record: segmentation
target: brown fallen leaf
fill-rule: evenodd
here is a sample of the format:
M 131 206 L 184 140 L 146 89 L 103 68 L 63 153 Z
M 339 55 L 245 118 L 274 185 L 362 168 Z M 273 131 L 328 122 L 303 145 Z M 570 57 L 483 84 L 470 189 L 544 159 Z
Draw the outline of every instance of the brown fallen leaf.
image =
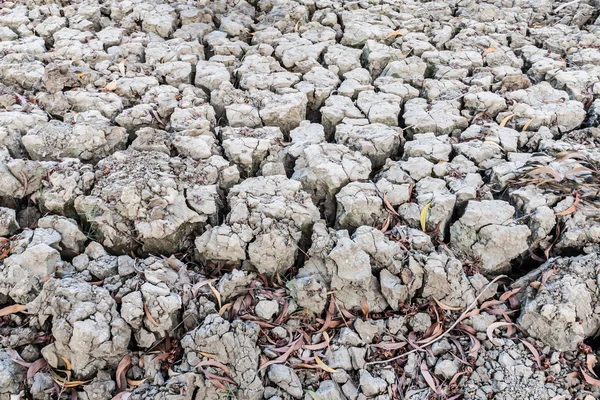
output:
M 406 346 L 408 344 L 405 342 L 399 342 L 395 343 L 382 343 L 374 344 L 370 345 L 371 347 L 384 349 L 385 350 L 395 350 L 400 349 Z
M 565 210 L 561 212 L 555 213 L 555 216 L 565 216 L 570 214 L 576 211 L 576 209 L 580 201 L 580 198 L 578 192 L 575 192 L 575 198 L 573 203 L 570 207 Z
M 127 384 L 132 387 L 136 387 L 142 384 L 145 380 L 146 379 L 137 380 L 133 380 L 127 379 Z
M 153 325 L 158 326 L 160 326 L 161 325 L 157 323 L 151 315 L 146 304 L 143 305 L 143 306 L 145 313 L 147 317 Z
M 268 361 L 264 363 L 260 366 L 259 371 L 260 371 L 271 365 L 285 363 L 289 357 L 294 351 L 299 350 L 302 346 L 304 342 L 304 338 L 301 336 L 300 338 L 293 342 L 289 349 L 283 354 L 275 359 Z
M 493 323 L 488 327 L 486 331 L 488 339 L 493 342 L 494 337 L 493 334 L 494 330 L 501 327 L 506 326 L 513 325 L 513 323 L 505 322 L 497 322 Z
M 127 381 L 126 374 L 127 370 L 131 367 L 132 363 L 131 356 L 127 353 L 121 360 L 118 365 L 116 370 L 115 377 L 117 388 L 121 391 L 126 389 L 127 385 Z
M 114 396 L 111 400 L 124 400 L 128 399 L 131 395 L 133 393 L 123 391 Z
M 457 311 L 462 309 L 464 307 L 452 307 L 442 303 L 434 297 L 433 298 L 433 299 L 440 308 L 444 310 L 451 311 Z
M 368 318 L 369 310 L 369 309 L 366 297 L 364 296 L 362 296 L 361 301 L 361 310 L 363 313 L 365 320 L 367 320 L 368 322 L 369 316 Z
M 118 87 L 117 82 L 118 81 L 114 80 L 110 82 L 104 87 L 105 90 L 109 91 L 113 91 Z
M 388 213 L 388 215 L 384 224 L 381 229 L 381 232 L 386 232 L 389 227 L 391 221 L 391 217 Z
M 535 359 L 539 369 L 544 369 L 542 365 L 541 359 L 540 355 L 538 351 L 535 347 L 534 345 L 523 339 L 519 340 L 530 350 L 533 355 Z
M 23 312 L 27 310 L 27 305 L 16 304 L 0 309 L 0 317 L 9 315 L 20 312 Z
M 222 306 L 221 301 L 221 296 L 217 289 L 209 282 L 208 285 L 211 290 L 215 296 L 218 302 L 219 310 Z
M 221 307 L 219 311 L 219 315 L 222 317 L 226 310 L 233 306 L 233 302 L 229 302 Z
M 436 380 L 433 375 L 429 372 L 429 370 L 425 361 L 421 362 L 420 370 L 423 377 L 434 393 L 438 394 L 440 392 L 440 388 Z
M 508 122 L 516 115 L 514 114 L 510 114 L 503 119 L 500 124 L 501 127 L 505 127 Z
M 216 358 L 216 355 L 211 353 L 205 352 L 200 352 L 199 350 L 199 354 L 200 354 L 205 357 L 210 358 Z
M 536 118 L 532 118 L 523 126 L 522 131 L 523 132 L 525 132 L 530 125 L 535 119 Z
M 399 30 L 395 30 L 397 31 L 394 31 L 385 37 L 386 40 L 392 37 L 399 36 L 397 35 L 404 36 L 404 33 Z
M 586 372 L 584 368 L 581 368 L 581 373 L 586 383 L 593 386 L 600 386 L 600 380 L 594 378 Z
M 563 176 L 551 168 L 547 166 L 543 166 L 531 170 L 526 173 L 531 176 L 532 176 L 544 173 L 551 175 L 554 177 L 555 181 L 559 182 L 563 180 Z
M 71 369 L 72 371 L 72 366 L 71 362 L 65 357 L 61 356 L 60 357 L 64 362 L 66 366 L 66 370 L 70 371 Z
M 215 360 L 204 360 L 206 361 L 202 361 L 195 366 L 197 367 L 210 366 L 220 368 L 226 374 L 230 376 L 231 376 L 231 372 L 227 366 Z
M 26 375 L 27 379 L 31 379 L 39 371 L 48 367 L 48 363 L 47 362 L 44 358 L 40 358 L 32 363 L 30 367 L 29 367 Z
M 22 366 L 26 368 L 28 368 L 33 364 L 28 362 L 27 362 L 23 359 L 22 358 L 17 351 L 11 348 L 6 348 L 5 350 L 6 352 L 9 356 L 11 360 L 17 364 Z
M 388 200 L 385 194 L 383 196 L 383 200 L 385 205 L 389 212 L 396 216 L 400 216 L 396 211 Z
M 586 359 L 586 365 L 588 369 L 594 376 L 594 377 L 598 377 L 597 376 L 595 372 L 594 369 L 597 359 L 595 355 L 593 354 L 587 354 Z
M 123 60 L 118 64 L 119 70 L 122 76 L 126 75 L 125 74 L 125 64 L 126 60 Z
M 327 372 L 332 373 L 337 373 L 338 371 L 328 366 L 315 354 L 314 357 L 315 360 L 318 366 L 319 364 L 320 368 Z
M 504 302 L 505 301 L 509 299 L 511 297 L 515 295 L 522 290 L 522 287 L 518 287 L 518 288 L 513 289 L 506 292 L 501 295 L 499 299 Z
M 487 54 L 492 53 L 497 51 L 497 49 L 493 47 L 489 47 L 485 49 L 482 54 L 482 57 L 485 57 Z

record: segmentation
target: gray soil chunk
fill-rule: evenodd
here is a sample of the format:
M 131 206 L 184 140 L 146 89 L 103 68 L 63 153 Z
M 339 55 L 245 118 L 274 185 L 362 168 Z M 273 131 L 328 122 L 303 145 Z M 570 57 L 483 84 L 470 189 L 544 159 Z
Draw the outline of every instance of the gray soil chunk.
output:
M 579 344 L 589 337 L 595 335 L 600 327 L 600 319 L 594 310 L 598 303 L 599 294 L 595 283 L 597 279 L 596 271 L 599 265 L 597 253 L 584 256 L 557 258 L 550 260 L 540 268 L 540 272 L 552 268 L 557 271 L 537 290 L 527 287 L 525 304 L 518 322 L 526 331 L 530 335 L 548 345 L 560 351 L 575 350 Z

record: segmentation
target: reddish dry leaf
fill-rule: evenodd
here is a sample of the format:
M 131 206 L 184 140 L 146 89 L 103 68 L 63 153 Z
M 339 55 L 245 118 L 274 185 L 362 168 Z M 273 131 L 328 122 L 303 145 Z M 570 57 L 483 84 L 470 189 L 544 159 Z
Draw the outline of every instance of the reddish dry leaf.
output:
M 555 274 L 555 270 L 551 268 L 549 268 L 542 273 L 541 279 L 541 283 L 544 285 L 546 284 L 548 279 L 553 275 Z
M 23 312 L 27 310 L 27 305 L 16 304 L 0 309 L 0 317 L 9 315 L 20 312 Z
M 220 376 L 206 371 L 206 372 L 203 373 L 210 379 L 215 379 L 215 380 L 227 382 L 232 384 L 237 385 L 235 381 L 232 379 L 228 377 Z
M 573 203 L 570 207 L 563 211 L 558 213 L 555 213 L 556 216 L 563 216 L 568 215 L 576 211 L 576 209 L 579 203 L 580 199 L 578 192 L 575 192 L 575 198 Z
M 127 379 L 127 384 L 132 387 L 135 387 L 141 385 L 145 380 L 146 379 L 137 380 L 133 380 Z
M 543 370 L 543 368 L 540 355 L 538 351 L 533 344 L 530 343 L 525 340 L 521 339 L 519 340 L 530 350 L 534 357 L 539 368 Z
M 505 326 L 513 325 L 512 323 L 506 322 L 494 322 L 496 323 L 492 323 L 487 329 L 487 336 L 489 340 L 493 342 L 494 337 L 493 334 L 494 330 L 497 328 L 499 328 Z
M 444 310 L 451 311 L 457 311 L 462 309 L 464 307 L 452 307 L 442 303 L 434 297 L 433 298 L 433 299 L 440 308 Z
M 48 364 L 46 360 L 42 358 L 40 358 L 32 363 L 27 372 L 27 379 L 31 379 L 35 374 L 41 370 L 47 368 Z
M 287 301 L 285 301 L 281 312 L 277 319 L 273 323 L 277 326 L 281 325 L 284 319 L 287 314 L 289 306 L 289 302 Z
M 22 367 L 28 368 L 33 364 L 28 362 L 22 359 L 22 358 L 18 353 L 17 351 L 11 348 L 6 348 L 5 350 L 6 352 L 9 356 L 12 361 L 19 365 L 24 366 Z
M 266 362 L 260 366 L 259 371 L 264 369 L 269 366 L 275 364 L 285 363 L 291 354 L 295 351 L 301 348 L 304 342 L 302 335 L 298 340 L 295 341 L 285 353 L 275 359 Z
M 382 232 L 386 232 L 389 227 L 391 221 L 391 217 L 388 213 L 388 215 L 384 224 L 382 228 L 381 229 Z
M 408 344 L 405 342 L 399 342 L 397 343 L 384 343 L 372 344 L 371 347 L 384 349 L 385 350 L 395 350 L 400 349 L 406 346 Z
M 170 355 L 170 353 L 162 353 L 153 358 L 152 362 L 155 362 L 167 359 Z
M 465 372 L 459 372 L 455 374 L 449 383 L 449 385 L 452 385 L 456 383 L 459 377 L 467 373 Z
M 515 295 L 522 290 L 522 287 L 518 287 L 518 288 L 513 289 L 502 294 L 499 299 L 504 302 L 510 298 Z
M 365 320 L 367 320 L 368 322 L 369 316 L 368 318 L 369 309 L 366 297 L 364 296 L 362 296 L 361 301 L 361 311 L 362 311 L 365 318 Z
M 153 325 L 158 326 L 156 327 L 160 326 L 154 319 L 151 315 L 146 304 L 143 304 L 143 306 L 145 313 L 147 317 Z
M 430 373 L 425 361 L 421 362 L 420 370 L 423 377 L 434 393 L 438 394 L 440 390 L 436 381 L 432 374 Z
M 192 293 L 194 297 L 196 297 L 200 288 L 215 280 L 216 279 L 208 279 L 196 283 L 192 288 Z
M 116 374 L 115 374 L 117 386 L 120 391 L 125 390 L 127 386 L 126 374 L 127 370 L 131 367 L 132 362 L 131 360 L 131 356 L 127 353 L 119 363 L 116 370 Z
M 591 170 L 585 167 L 581 166 L 582 167 L 577 167 L 565 173 L 565 176 L 567 176 L 575 174 L 582 172 L 591 172 Z
M 468 352 L 470 353 L 468 354 L 476 354 L 481 347 L 481 344 L 479 340 L 474 336 L 470 334 L 468 334 L 469 337 L 471 341 L 472 345 Z
M 457 329 L 469 334 L 476 335 L 477 332 L 476 331 L 473 327 L 459 323 L 459 324 L 456 325 L 456 329 Z
M 212 360 L 208 360 L 202 361 L 195 366 L 198 367 L 209 366 L 216 367 L 222 369 L 224 373 L 231 376 L 231 374 L 229 368 L 225 365 L 215 360 L 210 359 Z
M 600 380 L 594 378 L 587 373 L 586 373 L 584 368 L 581 368 L 581 373 L 584 379 L 589 385 L 596 386 L 600 386 Z
M 480 309 L 482 310 L 486 310 L 486 309 L 496 305 L 499 305 L 504 303 L 504 301 L 496 300 L 488 300 L 481 304 Z
M 418 344 L 425 344 L 430 342 L 435 339 L 442 334 L 443 330 L 441 323 L 437 323 L 434 325 L 436 325 L 433 331 L 429 337 L 423 339 L 416 342 Z

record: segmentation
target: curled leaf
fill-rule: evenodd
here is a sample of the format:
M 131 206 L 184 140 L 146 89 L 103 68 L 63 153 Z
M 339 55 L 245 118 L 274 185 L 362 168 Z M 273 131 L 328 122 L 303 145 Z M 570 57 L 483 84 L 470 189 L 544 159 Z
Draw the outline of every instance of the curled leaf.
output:
M 27 379 L 30 379 L 39 371 L 46 368 L 48 364 L 46 360 L 42 358 L 40 358 L 32 363 L 27 372 Z
M 133 380 L 127 379 L 127 384 L 130 386 L 135 387 L 141 385 L 145 380 L 146 379 L 137 380 Z
M 158 326 L 160 326 L 154 319 L 151 315 L 146 304 L 143 305 L 143 306 L 145 313 L 147 317 L 153 325 Z
M 365 318 L 365 320 L 368 320 L 369 309 L 366 297 L 364 296 L 362 296 L 361 301 L 361 309 Z
M 497 49 L 493 47 L 489 47 L 483 51 L 482 56 L 483 57 L 485 57 L 487 54 L 492 53 L 497 51 Z
M 505 127 L 508 122 L 516 115 L 514 114 L 510 114 L 503 119 L 500 124 L 501 127 Z
M 428 212 L 431 206 L 432 202 L 428 202 L 423 208 L 421 211 L 420 216 L 420 222 L 421 228 L 423 232 L 426 232 L 426 224 Z
M 221 296 L 217 289 L 209 282 L 208 285 L 211 290 L 217 299 L 219 308 L 223 307 L 222 306 L 221 301 Z
M 587 373 L 586 372 L 584 368 L 581 368 L 581 373 L 586 383 L 593 386 L 600 386 L 600 380 L 594 378 Z
M 122 76 L 126 75 L 125 74 L 125 60 L 123 60 L 118 64 L 119 70 Z
M 397 31 L 394 31 L 388 35 L 387 35 L 385 39 L 390 39 L 388 38 L 394 37 L 400 35 L 400 36 L 404 36 L 404 33 L 399 30 L 395 30 Z
M 486 331 L 488 339 L 493 342 L 494 338 L 493 333 L 496 328 L 499 328 L 505 326 L 513 325 L 513 323 L 503 322 L 497 322 L 493 323 L 488 327 Z
M 70 361 L 65 357 L 61 356 L 60 358 L 63 360 L 66 366 L 66 370 L 70 371 L 71 369 L 72 371 L 72 365 Z
M 117 82 L 118 81 L 114 80 L 110 82 L 104 87 L 105 90 L 109 91 L 113 91 L 118 87 Z
M 533 344 L 532 344 L 525 340 L 521 339 L 519 340 L 530 350 L 534 357 L 539 368 L 543 369 L 540 355 L 538 351 Z
M 222 316 L 228 308 L 230 308 L 233 304 L 234 303 L 230 302 L 221 307 L 219 311 L 219 315 Z
M 597 377 L 597 376 L 595 373 L 594 368 L 597 360 L 595 355 L 593 354 L 587 354 L 586 359 L 586 365 L 589 370 L 593 375 Z
M 334 373 L 338 372 L 338 371 L 328 366 L 327 366 L 315 353 L 314 358 L 317 364 L 318 365 L 325 371 L 330 373 Z
M 573 203 L 570 207 L 565 210 L 561 212 L 555 213 L 556 216 L 565 216 L 570 214 L 576 211 L 576 209 L 579 203 L 580 199 L 578 192 L 575 192 L 575 198 Z
M 430 373 L 425 361 L 421 362 L 420 370 L 423 377 L 435 394 L 439 393 L 440 389 L 434 377 Z
M 132 363 L 131 356 L 128 354 L 122 358 L 117 367 L 116 372 L 116 383 L 119 390 L 125 390 L 127 385 L 126 372 L 131 367 Z
M 534 120 L 536 118 L 532 118 L 523 126 L 522 131 L 523 132 L 525 132 L 530 125 Z
M 464 307 L 452 307 L 442 303 L 434 297 L 433 298 L 433 299 L 440 308 L 444 310 L 451 311 L 457 311 L 462 309 Z
M 23 312 L 27 310 L 27 305 L 16 304 L 0 309 L 0 317 L 9 315 L 20 312 Z

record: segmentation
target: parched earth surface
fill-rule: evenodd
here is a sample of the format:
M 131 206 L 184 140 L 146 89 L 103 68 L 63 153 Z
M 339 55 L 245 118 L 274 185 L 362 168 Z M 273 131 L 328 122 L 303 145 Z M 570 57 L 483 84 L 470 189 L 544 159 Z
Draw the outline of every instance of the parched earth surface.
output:
M 600 398 L 599 330 L 600 326 L 600 4 L 595 0 L 422 0 L 22 0 L 0 2 L 0 399 L 337 400 L 514 399 L 559 400 Z

